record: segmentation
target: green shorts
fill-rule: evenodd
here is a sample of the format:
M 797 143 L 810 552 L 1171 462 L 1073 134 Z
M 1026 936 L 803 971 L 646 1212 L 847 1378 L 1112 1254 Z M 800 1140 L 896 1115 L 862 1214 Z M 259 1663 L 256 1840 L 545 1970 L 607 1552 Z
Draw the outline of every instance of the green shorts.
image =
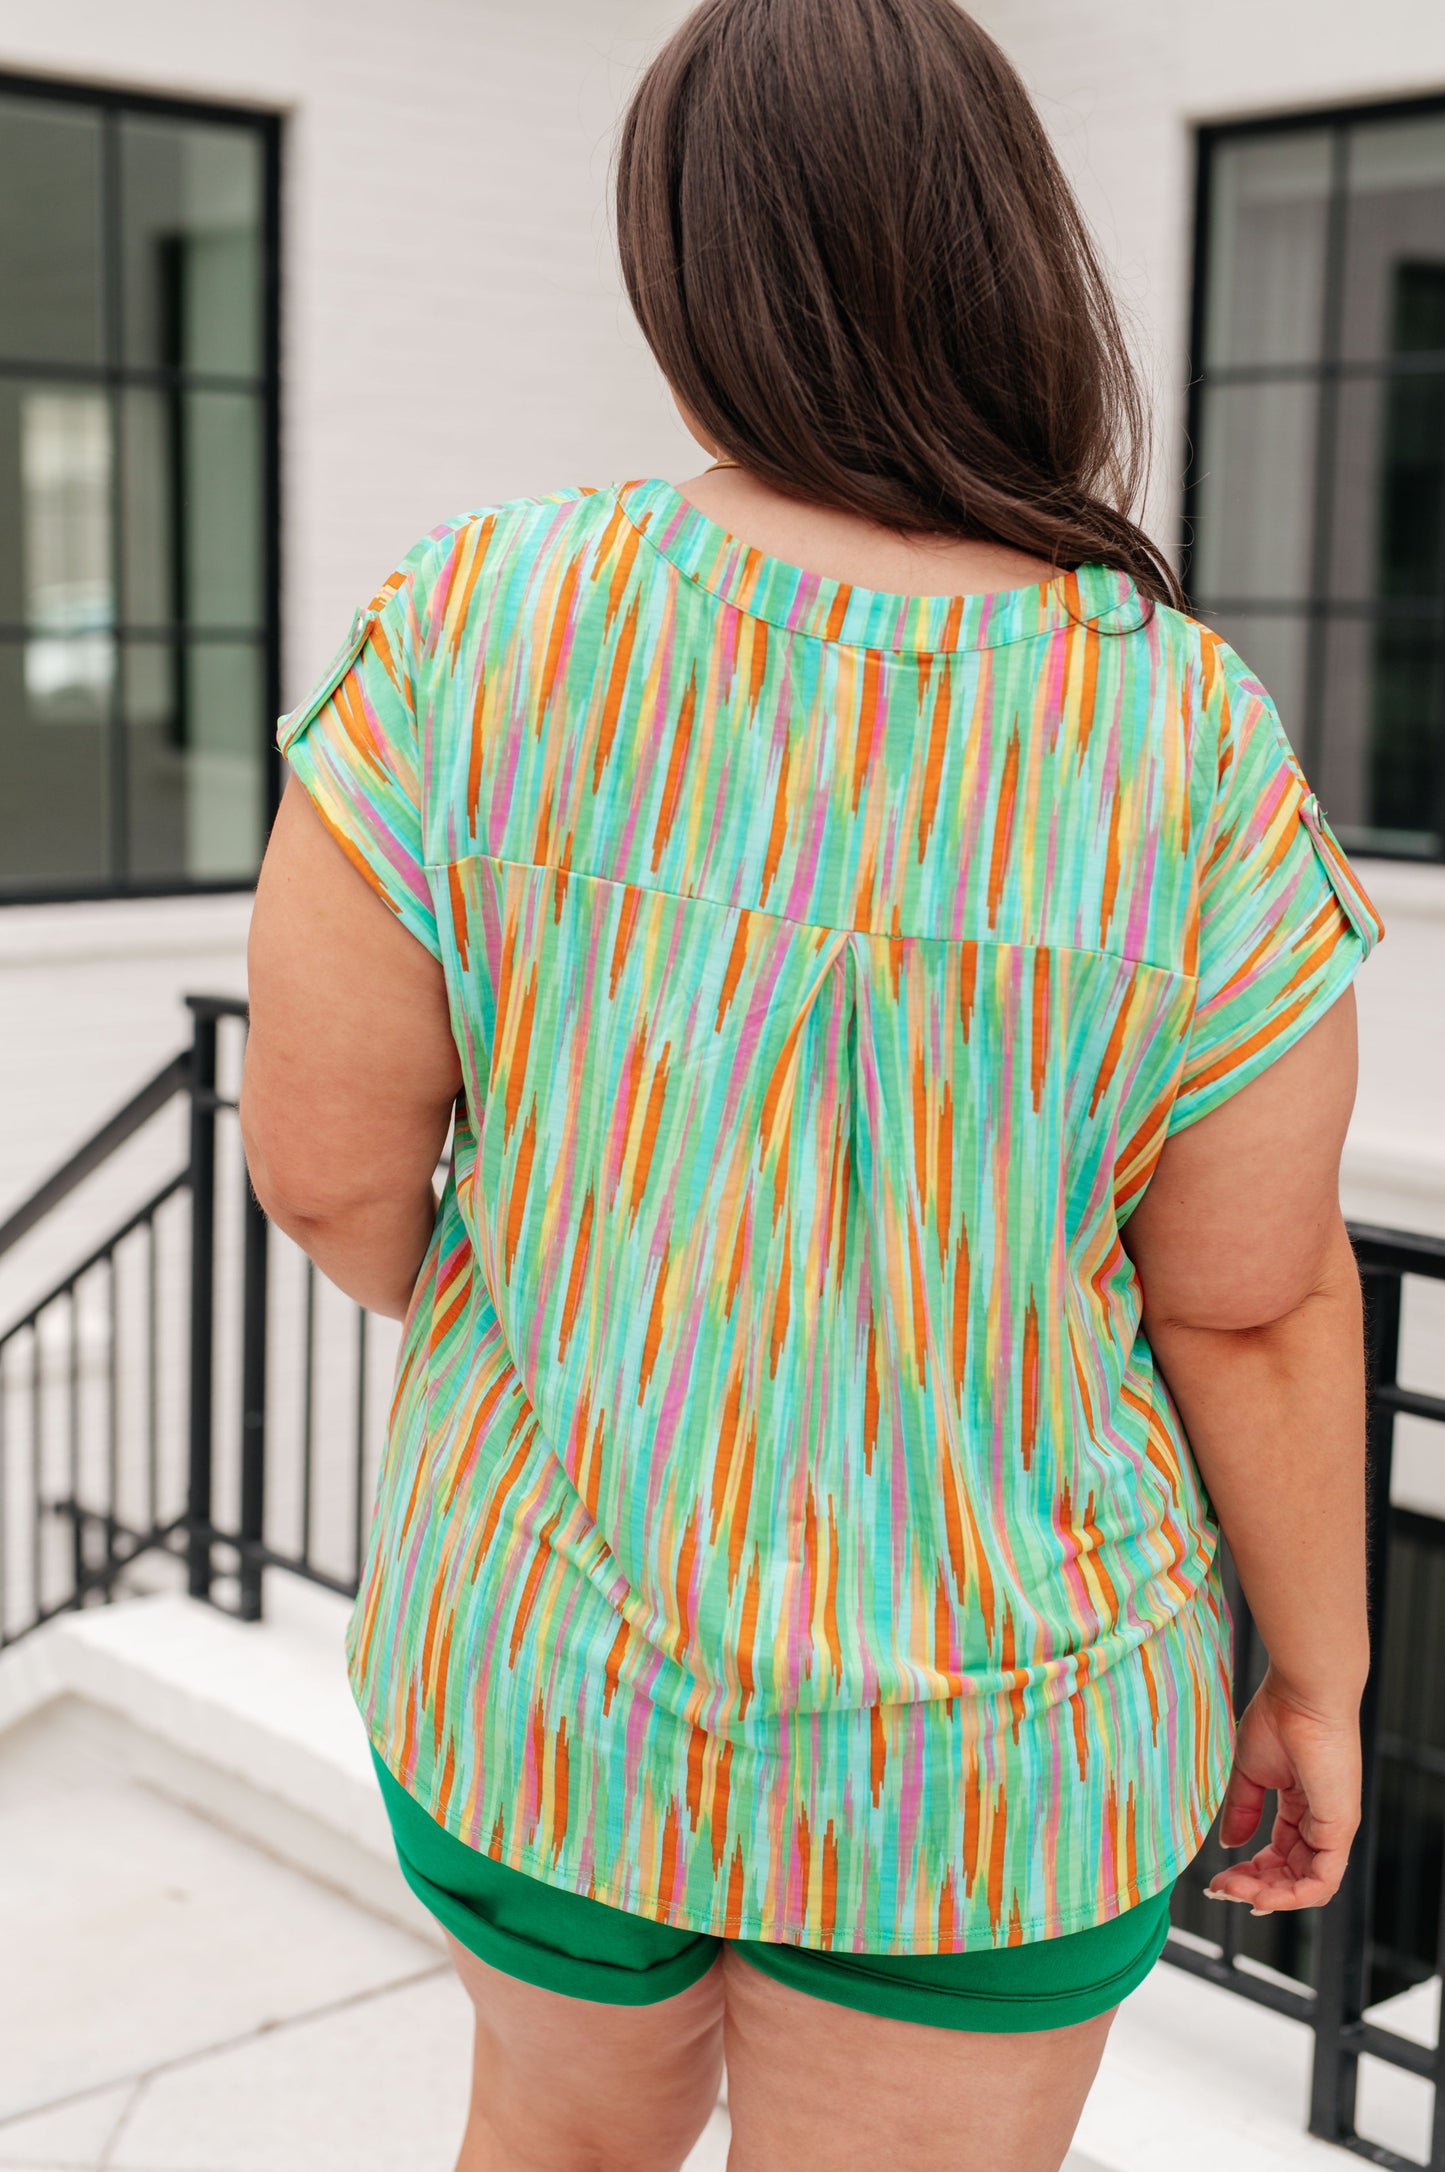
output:
M 508 1975 L 563 1995 L 607 2004 L 644 2006 L 676 1995 L 707 1973 L 725 1940 L 627 1912 L 502 1865 L 452 1836 L 412 1798 L 373 1752 L 403 1874 L 422 1903 L 467 1950 Z M 757 1940 L 729 1940 L 744 1960 L 798 1991 L 875 2015 L 967 2031 L 1016 2032 L 1063 2027 L 1109 2010 L 1149 1973 L 1168 1935 L 1171 1885 L 1114 1918 L 1075 1933 L 1011 1947 L 947 1954 L 898 1955 L 839 1952 Z

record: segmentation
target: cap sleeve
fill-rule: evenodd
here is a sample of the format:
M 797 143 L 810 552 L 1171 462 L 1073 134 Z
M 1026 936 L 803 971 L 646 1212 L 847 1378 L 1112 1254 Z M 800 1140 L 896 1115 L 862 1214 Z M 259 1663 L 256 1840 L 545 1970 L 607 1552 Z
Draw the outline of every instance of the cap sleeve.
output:
M 422 810 L 423 758 L 418 710 L 427 568 L 435 543 L 430 535 L 417 544 L 372 598 L 356 612 L 344 640 L 305 702 L 278 720 L 278 745 L 337 842 L 414 938 L 437 957 L 441 949 L 425 865 Z
M 1382 920 L 1351 867 L 1306 780 L 1272 702 L 1262 687 L 1247 675 L 1222 690 L 1216 786 L 1202 842 L 1195 929 L 1197 989 L 1182 1081 L 1171 1115 L 1170 1133 L 1199 1120 L 1256 1077 L 1306 1033 L 1330 1007 L 1383 935 Z

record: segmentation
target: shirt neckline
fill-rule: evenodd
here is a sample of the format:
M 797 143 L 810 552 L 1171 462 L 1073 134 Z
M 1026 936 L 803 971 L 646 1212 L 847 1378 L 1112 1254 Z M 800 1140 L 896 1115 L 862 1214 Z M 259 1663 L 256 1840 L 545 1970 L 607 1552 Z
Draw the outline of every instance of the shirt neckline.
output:
M 1138 592 L 1133 578 L 1123 570 L 1089 562 L 1049 580 L 1020 588 L 955 595 L 913 595 L 868 588 L 813 573 L 744 543 L 682 496 L 676 486 L 657 477 L 616 485 L 614 494 L 623 516 L 689 581 L 745 613 L 791 632 L 842 644 L 909 654 L 991 649 L 1083 622 L 1091 625 L 1113 618 Z

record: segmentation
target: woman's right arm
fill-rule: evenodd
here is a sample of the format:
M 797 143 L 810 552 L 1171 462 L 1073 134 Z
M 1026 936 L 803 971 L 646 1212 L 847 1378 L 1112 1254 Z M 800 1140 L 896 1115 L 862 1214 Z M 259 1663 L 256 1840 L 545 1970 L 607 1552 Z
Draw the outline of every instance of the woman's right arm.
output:
M 1269 1911 L 1320 1905 L 1341 1880 L 1360 1808 L 1359 1702 L 1368 1666 L 1364 1517 L 1365 1428 L 1361 1291 L 1338 1200 L 1339 1159 L 1356 1089 L 1356 1032 L 1353 994 L 1347 989 L 1298 1042 L 1218 1108 L 1171 1136 L 1122 1237 L 1142 1284 L 1145 1332 L 1180 1415 L 1270 1661 L 1265 1681 L 1241 1719 L 1220 1834 L 1226 1847 L 1240 1847 L 1256 1832 L 1267 1791 L 1279 1790 L 1276 1816 L 1267 1845 L 1217 1875 L 1210 1890 Z

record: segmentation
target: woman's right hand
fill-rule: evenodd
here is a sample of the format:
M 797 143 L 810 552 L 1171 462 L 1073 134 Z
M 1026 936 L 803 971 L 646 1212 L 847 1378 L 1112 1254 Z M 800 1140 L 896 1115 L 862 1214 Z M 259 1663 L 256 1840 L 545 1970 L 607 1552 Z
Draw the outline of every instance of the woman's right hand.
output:
M 1345 1696 L 1335 1706 L 1302 1698 L 1278 1680 L 1271 1668 L 1237 1725 L 1233 1769 L 1223 1808 L 1219 1837 L 1226 1848 L 1241 1848 L 1255 1835 L 1268 1791 L 1277 1791 L 1276 1811 L 1268 1841 L 1250 1857 L 1220 1870 L 1205 1890 L 1208 1896 L 1246 1902 L 1259 1914 L 1321 1906 L 1333 1896 L 1341 1883 L 1361 1811 L 1361 1762 L 1358 1703 Z

